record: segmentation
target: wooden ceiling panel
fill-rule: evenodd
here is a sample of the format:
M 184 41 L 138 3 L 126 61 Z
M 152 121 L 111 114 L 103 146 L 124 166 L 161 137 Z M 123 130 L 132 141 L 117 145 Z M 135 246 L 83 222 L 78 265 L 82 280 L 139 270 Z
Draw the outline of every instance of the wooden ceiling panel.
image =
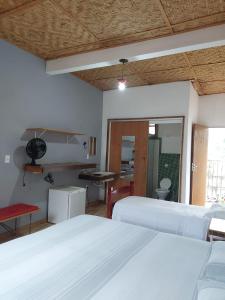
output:
M 137 32 L 137 33 L 122 35 L 120 37 L 116 37 L 112 39 L 104 40 L 100 41 L 101 47 L 102 48 L 107 48 L 131 43 L 146 40 L 148 40 L 156 37 L 165 36 L 169 35 L 171 32 L 170 28 L 164 27 L 163 28 L 148 30 L 150 31 Z
M 178 55 L 163 56 L 165 57 L 156 58 L 143 61 L 139 61 L 135 62 L 129 64 L 132 69 L 136 70 L 136 72 L 140 73 L 144 73 L 153 71 L 168 70 L 176 68 L 188 67 L 189 65 L 183 54 L 176 54 Z
M 91 32 L 96 35 L 101 34 L 104 30 L 104 21 L 107 17 L 109 12 L 109 10 L 113 2 L 113 0 L 76 0 L 78 1 L 70 0 L 54 0 L 55 3 L 60 5 L 69 13 L 71 14 L 73 18 L 80 22 Z
M 118 38 L 107 40 L 98 41 L 90 44 L 77 45 L 76 47 L 66 48 L 58 50 L 52 50 L 48 57 L 48 59 L 52 59 L 80 53 L 93 51 L 96 50 L 104 48 L 108 48 L 120 45 L 127 44 L 134 42 L 139 42 L 137 41 L 151 39 L 157 36 L 165 36 L 169 34 L 171 32 L 169 28 L 163 28 L 161 29 L 157 29 L 149 31 L 128 35 Z
M 136 75 L 132 75 L 126 76 L 127 83 L 127 87 L 141 86 L 148 85 L 148 81 L 142 76 L 140 75 L 142 74 L 138 74 Z M 116 87 L 117 89 L 117 86 Z
M 197 80 L 193 80 L 191 81 L 194 88 L 198 94 L 200 96 L 204 95 L 203 89 L 199 81 Z
M 199 95 L 218 93 L 224 90 L 223 85 L 225 81 L 225 46 L 222 46 L 209 49 L 190 52 L 141 61 L 131 62 L 125 65 L 124 69 L 124 73 L 128 86 L 133 86 L 180 81 L 191 80 L 195 89 Z M 117 88 L 118 79 L 121 77 L 121 65 L 113 66 L 78 72 L 75 72 L 74 75 L 89 82 L 104 91 Z
M 31 0 L 0 0 L 0 13 L 2 13 L 16 8 L 24 4 L 33 1 Z
M 167 36 L 179 32 L 225 22 L 225 0 L 114 0 L 6 0 L 8 1 L 0 0 L 0 36 L 22 48 L 30 51 L 44 58 L 51 59 L 64 56 L 136 42 L 163 36 Z
M 186 22 L 187 21 L 189 21 L 213 15 L 218 14 L 225 11 L 225 1 L 223 0 L 190 0 L 186 1 L 182 0 L 161 0 L 161 2 L 171 24 L 173 25 Z
M 159 6 L 155 0 L 142 1 L 138 0 L 133 1 L 129 0 L 106 0 L 108 1 L 100 0 L 101 1 L 94 0 L 90 1 L 86 0 L 75 1 L 67 0 L 60 0 L 59 2 L 65 10 L 72 13 L 73 17 L 78 20 L 91 32 L 100 40 L 105 40 L 123 37 L 127 35 L 133 34 L 158 28 L 166 27 L 166 23 L 163 17 Z
M 164 83 L 169 82 L 182 81 L 194 79 L 194 76 L 192 70 L 189 68 L 178 68 L 180 69 L 167 70 L 157 71 L 143 74 L 144 77 L 148 82 L 150 84 Z
M 118 80 L 115 78 L 110 78 L 106 79 L 101 79 L 103 80 L 99 79 L 99 80 L 88 81 L 90 84 L 103 91 L 112 90 L 117 88 Z
M 225 80 L 223 81 L 219 81 L 205 82 L 201 83 L 201 87 L 204 94 L 206 95 L 222 93 L 225 93 Z
M 112 21 L 108 23 L 108 33 L 112 29 L 117 31 L 118 27 L 122 35 L 126 34 L 130 34 L 148 31 L 155 29 L 167 27 L 167 24 L 158 5 L 157 1 L 153 0 L 144 1 L 139 0 L 127 1 L 119 0 L 115 0 L 113 3 L 110 14 L 112 14 Z M 127 3 L 126 7 L 123 6 L 126 1 Z
M 140 86 L 151 84 L 155 84 L 164 82 L 182 81 L 187 80 L 194 79 L 192 71 L 188 68 L 179 68 L 179 69 L 159 71 L 154 72 L 129 75 L 125 75 L 127 82 L 127 87 Z M 118 80 L 121 76 L 120 72 L 117 77 L 100 78 L 100 76 L 96 76 L 96 78 L 91 79 L 92 76 L 88 77 L 87 75 L 82 74 L 83 70 L 82 72 L 78 72 L 72 73 L 76 76 L 88 82 L 103 91 L 115 89 L 118 87 Z M 109 68 L 108 75 L 110 75 L 110 71 L 111 67 L 107 67 Z
M 38 49 L 37 44 L 38 43 L 30 44 L 30 40 L 32 36 L 32 39 L 40 42 L 41 39 L 42 41 L 42 37 L 43 33 L 40 33 L 30 30 L 27 37 L 27 33 L 23 32 L 23 36 L 21 38 L 20 33 L 22 30 L 18 25 L 16 29 L 17 33 L 18 31 L 18 36 L 13 33 L 11 34 L 10 32 L 2 33 L 2 38 L 15 45 L 20 48 L 21 48 L 38 56 L 43 58 L 47 58 L 48 56 L 48 48 L 43 45 L 43 47 Z M 0 23 L 1 25 L 1 21 Z
M 172 24 L 173 32 L 176 33 L 182 32 L 184 31 L 188 31 L 196 29 L 203 28 L 208 26 L 217 25 L 225 22 L 225 12 L 214 15 L 212 15 L 204 17 L 197 19 L 195 19 L 177 24 L 173 25 Z
M 90 81 L 88 81 L 89 83 L 93 85 L 99 89 L 104 91 L 116 89 L 118 88 L 118 78 L 108 78 L 106 79 L 101 79 Z M 144 79 L 137 75 L 130 75 L 126 76 L 127 83 L 127 87 L 142 86 L 146 85 L 148 84 L 147 80 Z
M 125 76 L 135 74 L 135 69 L 132 68 L 131 64 L 126 64 L 123 69 L 122 64 L 118 64 L 120 65 L 114 65 L 110 67 L 106 67 L 88 70 L 77 72 L 73 73 L 81 78 L 88 81 L 89 80 L 105 79 L 110 78 L 120 78 L 122 75 L 122 70 Z
M 35 50 L 35 54 L 39 52 L 41 56 L 44 48 L 45 56 L 53 50 L 71 47 L 81 44 L 94 42 L 97 40 L 79 24 L 75 22 L 71 22 L 71 18 L 59 8 L 53 5 L 50 0 L 48 1 L 41 1 L 36 5 L 31 7 L 29 6 L 23 10 L 19 10 L 16 14 L 12 13 L 9 19 L 8 15 L 0 17 L 0 24 L 1 30 L 7 40 L 9 35 L 9 41 L 13 40 L 16 45 L 18 39 L 24 41 L 24 47 L 30 46 L 31 53 L 34 48 Z
M 198 79 L 201 81 L 207 82 L 205 81 L 224 80 L 225 82 L 225 63 L 218 63 L 216 64 L 211 64 L 207 65 L 195 66 L 193 67 Z
M 188 80 L 194 78 L 193 72 L 191 72 L 189 65 L 183 54 L 174 55 L 142 61 L 133 62 L 126 64 L 123 68 L 124 75 L 127 80 L 128 86 L 137 86 L 138 84 L 142 85 L 163 82 L 169 82 L 179 80 Z M 104 86 L 103 90 L 107 90 L 108 85 L 109 87 L 116 88 L 113 86 L 117 86 L 117 80 L 121 77 L 122 73 L 122 64 L 108 67 L 92 69 L 78 72 L 74 72 L 73 74 L 78 77 L 89 82 L 97 81 L 99 82 L 98 86 Z M 103 82 L 107 82 L 104 84 Z
M 225 0 L 87 0 L 0 0 L 0 37 L 12 43 L 45 59 L 49 59 L 121 45 L 173 34 L 181 32 L 218 24 L 225 23 Z M 218 93 L 224 91 L 225 73 L 225 46 L 197 51 L 130 63 L 125 66 L 124 71 L 128 86 L 135 86 L 184 80 L 194 80 L 194 85 L 199 94 Z M 73 73 L 78 77 L 85 80 L 102 90 L 107 90 L 117 88 L 117 83 L 122 73 L 122 66 L 118 65 Z
M 225 46 L 220 46 L 222 47 L 217 47 L 201 50 L 191 52 L 187 53 L 187 55 L 191 64 L 194 66 L 201 65 L 213 64 L 223 62 L 225 61 Z

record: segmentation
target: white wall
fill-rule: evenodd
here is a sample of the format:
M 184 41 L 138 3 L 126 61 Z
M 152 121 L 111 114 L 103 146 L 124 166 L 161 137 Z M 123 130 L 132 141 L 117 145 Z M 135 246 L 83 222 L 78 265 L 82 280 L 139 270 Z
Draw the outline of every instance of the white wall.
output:
M 162 138 L 161 152 L 164 153 L 180 154 L 181 152 L 181 138 L 182 128 L 182 124 L 176 123 L 174 124 L 159 124 L 158 129 L 158 136 Z
M 206 96 L 203 96 L 199 97 L 199 109 L 198 122 L 203 125 L 210 127 L 225 127 L 225 93 L 221 94 L 218 94 Z
M 105 169 L 107 132 L 107 120 L 114 118 L 131 118 L 152 117 L 150 118 L 168 116 L 185 116 L 184 141 L 184 146 L 186 147 L 190 144 L 187 142 L 191 135 L 190 129 L 191 127 L 189 123 L 194 118 L 196 107 L 195 103 L 198 99 L 192 90 L 190 92 L 191 84 L 188 82 L 177 82 L 175 83 L 161 84 L 148 86 L 129 88 L 122 92 L 117 90 L 109 91 L 103 93 L 103 109 L 102 132 L 102 142 L 101 167 Z M 182 192 L 181 198 L 182 202 L 187 202 L 189 199 L 189 186 L 186 184 L 187 178 L 191 174 L 186 171 L 190 169 L 190 156 L 188 151 L 184 149 L 183 157 L 182 180 L 181 186 Z M 192 117 L 188 117 L 191 112 Z
M 187 117 L 185 121 L 185 127 L 184 132 L 185 130 L 185 135 L 183 149 L 183 154 L 186 158 L 186 167 L 185 174 L 186 172 L 185 189 L 185 194 L 184 199 L 185 197 L 185 203 L 187 204 L 189 203 L 190 195 L 190 184 L 191 164 L 191 154 L 192 134 L 192 127 L 193 123 L 197 123 L 198 122 L 199 102 L 199 97 L 197 93 L 193 87 L 191 83 L 190 85 L 189 94 L 189 101 L 188 108 Z

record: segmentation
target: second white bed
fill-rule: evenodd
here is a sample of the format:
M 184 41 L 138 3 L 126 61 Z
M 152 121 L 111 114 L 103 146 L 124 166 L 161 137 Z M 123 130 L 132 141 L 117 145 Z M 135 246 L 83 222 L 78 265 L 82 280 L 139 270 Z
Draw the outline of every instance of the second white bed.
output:
M 113 212 L 112 219 L 128 223 L 142 226 L 159 231 L 164 232 L 177 234 L 183 236 L 204 240 L 206 240 L 209 226 L 211 218 L 215 216 L 214 212 L 206 208 L 192 205 L 189 205 L 144 197 L 130 196 L 119 201 L 115 204 Z

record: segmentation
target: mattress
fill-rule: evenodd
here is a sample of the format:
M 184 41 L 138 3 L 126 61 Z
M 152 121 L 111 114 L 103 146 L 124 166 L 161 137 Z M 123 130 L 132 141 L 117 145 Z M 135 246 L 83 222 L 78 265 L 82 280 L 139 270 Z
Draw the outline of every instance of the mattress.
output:
M 206 240 L 208 230 L 211 218 L 207 216 L 209 209 L 203 207 L 172 202 L 144 197 L 131 196 L 118 201 L 115 205 L 113 211 L 112 219 L 146 227 L 160 231 L 203 240 Z
M 114 221 L 99 217 L 86 215 L 77 217 L 51 227 L 42 231 L 0 245 L 0 299 L 9 300 L 46 300 L 57 299 L 70 300 L 75 299 L 116 300 L 191 300 L 195 299 L 197 290 L 197 281 L 201 276 L 211 251 L 210 243 L 159 232 L 128 224 Z

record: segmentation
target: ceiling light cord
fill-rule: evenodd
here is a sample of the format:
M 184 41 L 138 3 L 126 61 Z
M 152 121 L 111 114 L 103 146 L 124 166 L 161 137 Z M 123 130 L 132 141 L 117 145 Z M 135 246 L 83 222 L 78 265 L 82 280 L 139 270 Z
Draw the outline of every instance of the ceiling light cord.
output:
M 125 89 L 126 87 L 126 80 L 124 78 L 124 66 L 128 61 L 129 60 L 122 58 L 124 59 L 120 59 L 119 62 L 122 63 L 122 76 L 119 80 L 118 78 L 118 89 L 121 91 Z
M 122 81 L 124 78 L 124 62 L 122 65 Z

